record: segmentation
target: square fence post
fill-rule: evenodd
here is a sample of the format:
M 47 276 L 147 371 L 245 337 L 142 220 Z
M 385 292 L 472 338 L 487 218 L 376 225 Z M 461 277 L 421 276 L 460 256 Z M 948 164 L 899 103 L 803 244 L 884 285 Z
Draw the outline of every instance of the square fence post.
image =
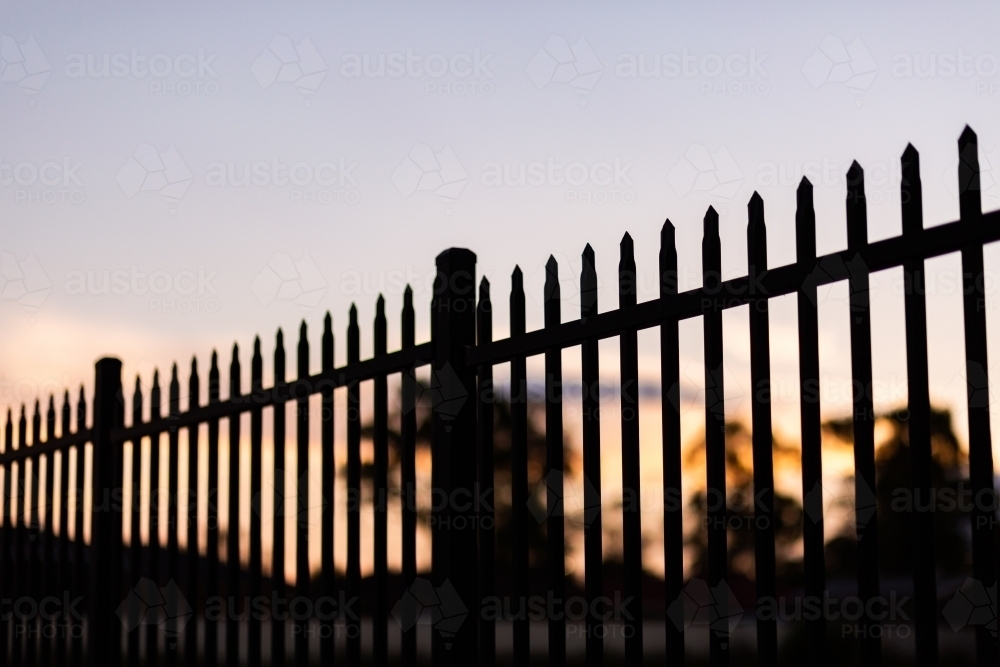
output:
M 432 471 L 433 581 L 440 604 L 435 620 L 432 651 L 434 665 L 464 666 L 476 663 L 478 619 L 472 617 L 477 611 L 477 485 L 475 368 L 466 365 L 466 349 L 475 345 L 476 325 L 475 273 L 476 255 L 469 250 L 453 248 L 441 253 L 436 259 L 437 271 L 432 302 L 432 341 L 434 354 L 432 372 L 433 420 Z
M 88 631 L 87 664 L 93 667 L 118 667 L 121 663 L 121 622 L 115 613 L 122 601 L 121 576 L 123 571 L 121 554 L 122 534 L 122 516 L 123 446 L 111 440 L 112 431 L 124 425 L 124 408 L 121 378 L 121 362 L 113 358 L 101 358 L 96 365 L 95 387 L 93 413 L 92 504 L 92 523 L 90 553 L 90 571 L 87 606 L 88 610 Z

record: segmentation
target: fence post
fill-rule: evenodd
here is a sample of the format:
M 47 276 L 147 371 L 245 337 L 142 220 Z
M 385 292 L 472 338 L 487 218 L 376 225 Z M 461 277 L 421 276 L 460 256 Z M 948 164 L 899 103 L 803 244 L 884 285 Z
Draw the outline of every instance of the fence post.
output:
M 476 602 L 478 570 L 477 563 L 476 498 L 476 434 L 475 369 L 465 365 L 467 347 L 475 345 L 476 324 L 475 317 L 475 254 L 466 249 L 450 248 L 436 257 L 437 273 L 432 304 L 432 341 L 434 353 L 432 385 L 433 413 L 432 485 L 434 490 L 433 527 L 433 578 L 441 604 L 435 622 L 432 651 L 434 665 L 470 665 L 476 663 L 478 619 L 468 618 L 469 613 L 479 608 Z
M 96 364 L 94 405 L 93 409 L 92 508 L 91 554 L 90 565 L 87 664 L 93 667 L 118 667 L 121 656 L 121 624 L 115 613 L 121 601 L 121 571 L 122 511 L 119 495 L 114 492 L 121 487 L 123 462 L 121 444 L 112 442 L 110 433 L 124 424 L 124 405 L 122 399 L 121 362 L 113 358 L 102 358 Z

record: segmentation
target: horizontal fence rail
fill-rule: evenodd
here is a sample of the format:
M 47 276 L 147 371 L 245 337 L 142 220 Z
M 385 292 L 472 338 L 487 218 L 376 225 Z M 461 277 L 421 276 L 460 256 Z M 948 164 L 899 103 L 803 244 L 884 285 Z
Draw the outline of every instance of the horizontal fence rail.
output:
M 664 613 L 652 616 L 643 561 L 637 331 L 659 326 L 664 498 L 678 497 L 683 483 L 678 322 L 702 316 L 705 357 L 705 487 L 708 498 L 726 498 L 728 470 L 722 311 L 749 304 L 753 518 L 753 608 L 743 611 L 730 587 L 728 507 L 725 502 L 706 505 L 705 591 L 709 662 L 720 667 L 735 658 L 732 627 L 742 614 L 754 615 L 755 663 L 776 666 L 782 649 L 778 621 L 760 611 L 777 599 L 775 461 L 770 396 L 769 299 L 797 294 L 803 511 L 820 518 L 802 522 L 802 594 L 818 601 L 827 593 L 820 402 L 817 287 L 846 280 L 849 289 L 853 407 L 849 428 L 854 450 L 858 664 L 874 666 L 883 660 L 879 526 L 872 392 L 870 273 L 896 267 L 903 269 L 908 393 L 909 487 L 917 498 L 934 490 L 924 261 L 949 253 L 961 253 L 969 435 L 969 485 L 978 501 L 968 514 L 973 576 L 963 588 L 987 620 L 973 622 L 977 665 L 996 665 L 997 521 L 989 398 L 983 245 L 1000 240 L 1000 212 L 982 213 L 976 135 L 967 127 L 959 139 L 960 220 L 924 228 L 918 152 L 910 145 L 902 155 L 902 236 L 869 243 L 863 169 L 855 162 L 847 173 L 847 249 L 817 257 L 812 185 L 803 178 L 797 192 L 795 264 L 769 268 L 764 203 L 756 192 L 748 203 L 747 276 L 723 281 L 718 212 L 709 207 L 703 222 L 702 287 L 679 292 L 674 228 L 668 219 L 660 231 L 659 298 L 638 303 L 633 238 L 626 233 L 620 245 L 617 310 L 599 312 L 594 249 L 583 251 L 579 319 L 563 322 L 558 263 L 551 257 L 545 269 L 543 328 L 526 332 L 524 276 L 516 266 L 511 276 L 509 337 L 494 338 L 490 281 L 476 282 L 476 255 L 465 249 L 449 249 L 438 256 L 429 341 L 417 345 L 412 291 L 407 287 L 400 319 L 401 349 L 389 353 L 384 299 L 377 300 L 371 359 L 360 360 L 361 331 L 353 305 L 347 322 L 347 364 L 334 368 L 333 322 L 327 314 L 320 342 L 320 373 L 311 373 L 308 328 L 301 324 L 292 364 L 279 329 L 270 361 L 275 384 L 264 388 L 262 345 L 254 340 L 246 394 L 239 347 L 234 346 L 228 370 L 213 352 L 207 375 L 207 403 L 201 403 L 202 375 L 192 359 L 184 407 L 177 365 L 163 387 L 157 371 L 147 392 L 136 377 L 128 426 L 119 360 L 99 360 L 90 410 L 82 387 L 74 406 L 70 395 L 7 414 L 0 463 L 2 485 L 0 665 L 245 665 L 373 664 L 494 665 L 501 651 L 521 667 L 536 659 L 542 635 L 546 665 L 571 665 L 570 633 L 583 633 L 581 665 L 640 664 L 653 660 L 649 647 L 662 635 L 666 664 L 685 664 L 692 581 L 685 581 L 684 507 L 663 504 Z M 562 353 L 579 345 L 582 384 L 595 387 L 600 377 L 599 340 L 620 338 L 621 454 L 621 575 L 611 580 L 604 560 L 601 397 L 590 391 L 582 395 L 583 553 L 582 616 L 573 616 L 566 562 L 568 531 Z M 913 511 L 912 518 L 912 627 L 917 665 L 938 664 L 941 615 L 932 512 Z M 527 357 L 544 355 L 543 508 L 538 516 L 528 484 L 537 459 L 529 402 Z M 806 621 L 806 654 L 815 665 L 827 660 L 828 618 L 822 614 Z M 418 507 L 418 441 L 430 444 L 432 507 Z M 344 483 L 344 568 L 335 569 L 335 486 Z M 420 516 L 430 517 L 431 571 L 417 571 Z M 346 465 L 339 469 L 334 456 L 335 419 L 346 419 Z M 510 394 L 499 401 L 493 366 L 510 364 Z M 398 464 L 399 522 L 390 522 L 391 468 Z M 398 422 L 390 418 L 388 377 L 400 375 Z M 362 422 L 361 382 L 373 383 L 370 427 Z M 264 410 L 272 415 L 270 470 L 264 470 Z M 311 466 L 318 465 L 322 506 L 310 508 Z M 544 630 L 528 613 L 530 599 L 545 599 Z M 296 449 L 295 487 L 285 489 L 286 455 Z M 509 487 L 509 511 L 496 508 L 500 475 Z M 320 420 L 319 461 L 310 452 L 310 425 Z M 362 578 L 362 539 L 371 544 L 371 575 Z M 319 538 L 319 576 L 311 572 L 310 545 Z M 397 543 L 401 574 L 390 573 L 387 557 Z M 430 387 L 420 387 L 414 369 L 430 365 Z M 288 404 L 294 405 L 294 443 L 286 441 Z M 295 537 L 295 563 L 286 562 L 286 530 Z M 248 522 L 241 518 L 240 496 L 246 490 L 252 505 Z M 346 392 L 347 414 L 336 415 L 334 395 Z M 429 425 L 418 422 L 417 411 L 430 398 Z M 248 448 L 241 446 L 243 415 L 249 417 Z M 362 462 L 362 439 L 371 443 L 371 465 Z M 249 477 L 242 476 L 241 451 L 249 451 Z M 249 555 L 241 556 L 242 530 L 248 535 Z M 430 622 L 429 647 L 418 636 Z M 320 414 L 310 412 L 312 396 L 319 397 Z M 362 512 L 371 516 L 362 537 Z M 612 629 L 623 638 L 613 649 Z

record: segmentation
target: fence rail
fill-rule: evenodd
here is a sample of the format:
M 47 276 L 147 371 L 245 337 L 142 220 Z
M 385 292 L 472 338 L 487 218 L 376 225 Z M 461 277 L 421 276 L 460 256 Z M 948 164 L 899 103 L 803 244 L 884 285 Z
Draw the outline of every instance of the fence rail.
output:
M 579 345 L 583 385 L 595 386 L 599 377 L 598 340 L 618 336 L 621 355 L 623 534 L 624 664 L 641 664 L 645 654 L 641 517 L 640 488 L 637 331 L 660 327 L 664 493 L 682 488 L 678 321 L 702 316 L 705 348 L 706 485 L 709 495 L 727 496 L 722 310 L 750 305 L 755 596 L 758 607 L 776 596 L 774 467 L 770 400 L 769 299 L 798 294 L 803 503 L 822 508 L 822 457 L 818 382 L 819 366 L 816 289 L 843 280 L 849 288 L 857 531 L 857 590 L 862 602 L 860 664 L 880 664 L 879 574 L 869 274 L 886 268 L 903 267 L 912 491 L 925 498 L 933 484 L 923 260 L 961 252 L 969 423 L 969 479 L 974 496 L 994 498 L 992 507 L 978 502 L 969 515 L 975 581 L 993 592 L 993 627 L 975 626 L 977 664 L 996 665 L 996 507 L 989 412 L 983 245 L 1000 240 L 1000 212 L 982 213 L 976 135 L 967 127 L 959 139 L 960 221 L 924 229 L 918 153 L 909 145 L 902 156 L 903 235 L 869 244 L 863 170 L 854 162 L 847 175 L 847 249 L 817 257 L 811 184 L 804 178 L 797 191 L 796 263 L 769 269 L 763 200 L 755 193 L 748 205 L 748 275 L 723 282 L 718 214 L 710 207 L 704 219 L 703 287 L 678 293 L 674 229 L 668 219 L 661 231 L 660 298 L 638 304 L 632 238 L 626 233 L 620 247 L 618 309 L 598 313 L 594 250 L 584 250 L 579 319 L 562 323 L 558 264 L 551 258 L 546 268 L 543 329 L 526 332 L 523 275 L 516 267 L 511 278 L 509 338 L 493 339 L 491 284 L 475 282 L 475 254 L 455 248 L 438 255 L 429 342 L 416 344 L 412 293 L 407 288 L 401 318 L 401 350 L 388 352 L 384 300 L 377 301 L 373 358 L 361 360 L 357 312 L 352 306 L 347 333 L 347 364 L 335 369 L 332 321 L 327 314 L 321 341 L 321 371 L 310 375 L 308 333 L 303 322 L 295 352 L 296 379 L 288 379 L 283 335 L 279 330 L 273 358 L 274 386 L 264 388 L 261 343 L 256 339 L 250 364 L 250 393 L 243 395 L 240 353 L 234 345 L 224 401 L 219 360 L 214 352 L 208 374 L 208 403 L 201 406 L 198 364 L 192 360 L 185 411 L 176 364 L 164 393 L 158 373 L 148 393 L 136 382 L 128 427 L 119 360 L 97 361 L 91 423 L 82 387 L 74 409 L 67 390 L 58 415 L 50 396 L 43 434 L 41 405 L 36 401 L 30 427 L 24 405 L 16 423 L 8 410 L 0 467 L 4 472 L 0 563 L 4 602 L 15 611 L 0 623 L 0 664 L 149 665 L 159 664 L 310 664 L 312 621 L 271 616 L 267 647 L 262 617 L 230 609 L 214 617 L 210 601 L 295 598 L 315 609 L 360 597 L 362 484 L 360 382 L 373 381 L 373 571 L 360 614 L 350 607 L 317 619 L 320 663 L 418 664 L 417 617 L 421 607 L 433 607 L 432 659 L 435 665 L 494 664 L 497 654 L 496 622 L 482 611 L 497 589 L 497 575 L 509 576 L 513 602 L 524 606 L 535 585 L 529 551 L 527 356 L 544 355 L 546 504 L 543 585 L 547 596 L 547 665 L 567 665 L 564 487 L 562 350 Z M 602 496 L 599 396 L 585 391 L 582 435 L 585 521 L 585 664 L 595 667 L 604 663 Z M 315 581 L 309 570 L 309 397 L 321 396 L 321 497 L 334 499 L 334 389 L 347 391 L 346 570 L 334 572 L 334 509 L 330 500 L 321 509 L 321 575 Z M 934 513 L 913 511 L 913 621 L 918 665 L 937 664 L 940 616 L 932 534 Z M 432 488 L 447 500 L 432 509 L 432 568 L 429 581 L 417 573 L 416 367 L 428 365 L 432 374 Z M 711 665 L 728 665 L 731 647 L 726 504 L 708 507 L 707 584 L 713 596 L 709 632 Z M 510 543 L 496 539 L 493 502 L 496 459 L 493 365 L 510 363 Z M 403 595 L 390 591 L 388 566 L 389 375 L 400 374 L 401 548 Z M 248 565 L 240 566 L 240 487 L 248 483 L 251 498 L 262 497 L 263 409 L 273 408 L 273 517 L 250 512 Z M 665 600 L 684 599 L 683 507 L 664 510 Z M 826 586 L 823 521 L 803 522 L 804 594 L 822 600 Z M 160 480 L 160 446 L 167 446 L 167 544 L 160 543 L 159 502 L 140 503 L 140 479 Z M 285 512 L 286 404 L 295 403 L 296 511 Z M 778 622 L 759 616 L 755 622 L 757 663 L 778 664 Z M 514 663 L 527 666 L 532 658 L 530 620 L 523 613 L 511 623 Z M 668 665 L 685 662 L 685 628 L 667 618 L 662 626 Z M 809 651 L 817 664 L 825 657 L 826 620 L 809 620 Z M 295 583 L 285 582 L 285 518 L 295 521 Z M 240 476 L 241 417 L 249 412 L 249 480 Z M 229 471 L 219 470 L 220 421 L 228 421 Z M 264 526 L 271 523 L 271 577 L 262 568 Z M 203 555 L 199 548 L 198 507 L 208 513 L 208 543 Z M 207 425 L 207 471 L 199 469 L 200 426 Z M 400 623 L 399 655 L 390 656 L 389 623 Z M 370 621 L 371 655 L 362 655 L 362 614 Z M 219 475 L 228 475 L 227 506 L 219 505 Z M 187 489 L 179 488 L 180 457 L 187 454 Z M 149 465 L 144 471 L 140 450 L 149 439 Z M 188 507 L 186 526 L 178 520 L 183 495 Z M 217 523 L 223 511 L 229 518 L 224 539 Z M 84 542 L 85 512 L 90 512 L 90 542 Z M 139 537 L 143 518 L 150 528 L 146 544 Z M 180 446 L 179 431 L 188 431 L 187 451 Z M 39 613 L 43 602 L 62 613 Z M 133 498 L 126 516 L 124 493 Z

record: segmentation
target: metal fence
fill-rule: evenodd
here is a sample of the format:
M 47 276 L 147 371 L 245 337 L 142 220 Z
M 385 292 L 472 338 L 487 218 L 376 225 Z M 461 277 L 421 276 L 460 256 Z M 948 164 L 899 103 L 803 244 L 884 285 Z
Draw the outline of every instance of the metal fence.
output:
M 512 277 L 509 338 L 493 340 L 490 283 L 475 284 L 476 255 L 452 248 L 439 255 L 431 313 L 431 341 L 416 345 L 412 294 L 407 288 L 401 320 L 401 350 L 388 353 L 384 301 L 378 302 L 372 359 L 361 360 L 358 315 L 352 306 L 347 334 L 347 364 L 334 367 L 334 338 L 329 314 L 322 334 L 320 372 L 310 376 L 307 327 L 298 332 L 296 378 L 288 379 L 283 338 L 279 331 L 273 357 L 274 385 L 264 388 L 261 344 L 256 340 L 250 363 L 250 393 L 242 394 L 240 351 L 234 346 L 225 401 L 215 353 L 208 372 L 208 404 L 199 404 L 201 381 L 196 361 L 190 363 L 187 406 L 181 406 L 179 372 L 174 366 L 164 399 L 158 376 L 146 397 L 137 380 L 127 427 L 120 361 L 98 360 L 90 420 L 82 388 L 74 410 L 67 391 L 58 414 L 51 397 L 44 418 L 37 401 L 32 416 L 7 414 L 3 453 L 2 582 L 5 605 L 0 661 L 15 665 L 310 664 L 310 632 L 296 632 L 286 647 L 285 617 L 243 615 L 242 601 L 266 596 L 328 603 L 331 613 L 318 614 L 319 664 L 388 664 L 391 610 L 415 616 L 421 605 L 436 605 L 432 650 L 434 665 L 495 664 L 497 622 L 480 610 L 497 589 L 496 553 L 509 549 L 513 600 L 523 602 L 530 596 L 527 357 L 544 354 L 547 504 L 552 510 L 563 498 L 562 351 L 579 347 L 584 387 L 597 387 L 600 339 L 618 337 L 620 346 L 622 498 L 640 495 L 637 331 L 660 327 L 664 493 L 682 487 L 678 322 L 701 315 L 704 329 L 707 493 L 725 498 L 726 478 L 722 311 L 750 305 L 756 602 L 776 596 L 768 303 L 775 296 L 798 294 L 802 488 L 806 503 L 821 503 L 822 468 L 816 288 L 844 280 L 849 286 L 854 449 L 857 523 L 857 587 L 862 603 L 861 663 L 876 666 L 881 654 L 869 276 L 871 272 L 901 266 L 904 271 L 911 489 L 919 497 L 930 493 L 932 467 L 924 260 L 948 253 L 962 253 L 970 482 L 975 498 L 995 498 L 989 406 L 983 244 L 1000 240 L 1000 212 L 982 213 L 976 135 L 967 127 L 959 140 L 960 221 L 928 228 L 923 225 L 918 153 L 909 145 L 902 156 L 902 236 L 868 242 L 864 174 L 856 162 L 847 174 L 847 250 L 817 257 L 811 184 L 804 178 L 798 189 L 795 264 L 768 268 L 763 200 L 756 193 L 748 203 L 748 276 L 722 281 L 718 215 L 711 207 L 704 217 L 703 287 L 678 292 L 674 227 L 667 220 L 661 231 L 659 299 L 638 303 L 632 238 L 621 240 L 617 309 L 600 313 L 593 249 L 583 251 L 580 319 L 562 323 L 558 267 L 553 259 L 546 267 L 543 329 L 526 332 L 523 277 L 517 268 Z M 432 571 L 425 590 L 410 590 L 408 602 L 388 593 L 386 503 L 374 502 L 374 566 L 370 591 L 349 614 L 335 605 L 361 596 L 362 429 L 360 383 L 373 380 L 374 498 L 389 493 L 389 375 L 400 373 L 401 557 L 403 582 L 417 582 L 416 367 L 429 364 L 433 373 L 432 488 L 444 501 L 432 506 Z M 257 499 L 262 491 L 263 410 L 273 409 L 274 508 L 285 502 L 285 404 L 296 404 L 297 489 L 301 504 L 309 497 L 309 397 L 320 395 L 322 497 L 334 499 L 334 390 L 347 391 L 346 573 L 334 573 L 334 505 L 325 501 L 321 511 L 321 576 L 310 578 L 308 512 L 274 512 L 270 577 L 263 572 L 261 512 L 249 514 L 249 567 L 240 568 L 240 486 Z M 605 661 L 602 564 L 600 397 L 590 390 L 582 398 L 585 531 L 586 664 L 594 667 Z M 914 625 L 918 664 L 937 664 L 940 615 L 932 533 L 934 512 L 912 512 Z M 493 520 L 495 432 L 493 366 L 510 363 L 512 542 L 497 543 Z M 622 624 L 626 665 L 642 664 L 644 650 L 641 518 L 640 503 L 623 502 L 623 595 L 630 606 Z M 548 511 L 545 520 L 545 593 L 554 601 L 547 614 L 547 665 L 567 664 L 565 532 L 563 512 Z M 969 515 L 975 580 L 996 591 L 995 503 L 977 503 Z M 682 509 L 668 506 L 664 511 L 665 600 L 681 599 L 684 590 Z M 708 509 L 708 588 L 727 591 L 727 507 L 717 502 Z M 823 521 L 804 521 L 804 595 L 822 599 L 826 585 Z M 124 502 L 126 493 L 137 500 L 143 475 L 158 481 L 161 434 L 168 446 L 167 544 L 160 544 L 159 503 Z M 726 595 L 716 595 L 710 610 L 710 664 L 727 665 L 731 648 Z M 757 618 L 756 657 L 761 665 L 778 664 L 777 621 Z M 513 621 L 513 664 L 531 663 L 530 621 L 521 615 Z M 984 623 L 975 628 L 978 665 L 997 665 L 997 635 Z M 685 663 L 684 626 L 664 620 L 668 665 Z M 296 521 L 295 585 L 285 585 L 285 516 Z M 414 623 L 402 623 L 400 664 L 417 664 L 417 633 Z M 818 665 L 824 655 L 825 620 L 809 620 L 809 647 Z M 249 412 L 250 476 L 240 476 L 241 415 Z M 208 507 L 208 549 L 179 547 L 199 543 L 197 507 Z M 219 471 L 219 425 L 228 420 L 229 471 Z M 199 428 L 207 423 L 208 470 L 199 470 Z M 220 596 L 241 609 L 212 615 L 207 602 Z M 219 474 L 228 474 L 227 505 L 217 505 Z M 188 457 L 187 489 L 179 488 L 179 457 Z M 149 469 L 144 472 L 138 446 L 149 437 Z M 218 528 L 220 512 L 229 512 L 224 541 Z M 370 632 L 371 655 L 362 655 L 362 633 Z M 145 510 L 150 540 L 138 539 Z M 199 496 L 199 480 L 207 479 L 207 497 Z M 89 541 L 85 541 L 85 511 L 90 513 Z M 188 448 L 181 448 L 178 436 L 186 428 Z M 335 625 L 347 638 L 338 649 Z M 178 521 L 182 501 L 188 520 Z

